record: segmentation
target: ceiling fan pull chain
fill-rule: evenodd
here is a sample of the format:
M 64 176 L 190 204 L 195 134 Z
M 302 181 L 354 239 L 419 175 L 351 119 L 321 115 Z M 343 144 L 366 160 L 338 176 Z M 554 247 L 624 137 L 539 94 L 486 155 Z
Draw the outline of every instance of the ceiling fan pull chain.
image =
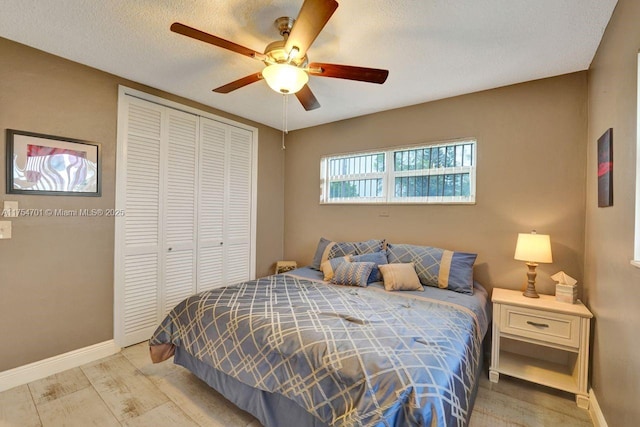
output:
M 285 105 L 284 124 L 284 128 L 285 134 L 288 134 L 288 119 L 287 115 L 288 111 L 288 100 L 289 98 L 287 94 L 284 95 L 284 99 Z
M 282 128 L 282 145 L 281 149 L 284 150 L 286 149 L 285 144 L 285 134 L 288 133 L 287 128 L 287 96 L 286 94 L 282 94 L 283 98 L 282 120 L 283 123 Z

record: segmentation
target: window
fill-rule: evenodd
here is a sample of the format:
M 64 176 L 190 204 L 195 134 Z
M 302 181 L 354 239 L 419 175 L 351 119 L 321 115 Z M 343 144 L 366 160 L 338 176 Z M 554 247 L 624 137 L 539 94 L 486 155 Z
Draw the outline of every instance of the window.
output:
M 321 203 L 475 203 L 476 141 L 471 139 L 439 144 L 407 147 L 385 151 L 368 152 L 326 157 L 321 158 Z

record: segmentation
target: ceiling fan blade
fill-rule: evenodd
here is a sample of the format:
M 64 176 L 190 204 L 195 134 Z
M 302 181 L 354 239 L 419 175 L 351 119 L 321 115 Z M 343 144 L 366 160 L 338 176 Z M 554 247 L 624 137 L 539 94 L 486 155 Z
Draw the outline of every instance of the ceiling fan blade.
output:
M 318 101 L 307 84 L 301 90 L 295 93 L 296 96 L 306 111 L 314 110 L 320 107 L 320 105 Z
M 302 58 L 337 8 L 339 4 L 334 0 L 305 0 L 302 6 L 299 14 L 292 28 L 285 45 L 285 52 L 290 53 L 295 46 L 299 51 L 296 56 Z
M 339 78 L 381 84 L 385 82 L 390 72 L 387 70 L 344 65 L 320 63 L 312 63 L 307 67 L 309 68 L 308 72 L 313 75 L 317 76 Z
M 264 78 L 261 73 L 255 73 L 232 82 L 214 89 L 213 88 L 213 92 L 225 94 L 248 85 L 256 82 Z
M 196 29 L 177 22 L 171 25 L 170 29 L 174 32 L 192 38 L 238 53 L 255 59 L 259 59 L 264 55 L 251 49 L 245 47 L 221 38 Z

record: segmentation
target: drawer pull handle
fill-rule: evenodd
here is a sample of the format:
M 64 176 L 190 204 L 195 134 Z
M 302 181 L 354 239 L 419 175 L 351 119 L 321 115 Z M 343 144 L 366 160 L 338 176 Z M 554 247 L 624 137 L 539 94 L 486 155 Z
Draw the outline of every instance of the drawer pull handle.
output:
M 532 321 L 527 321 L 526 323 L 533 326 L 538 327 L 544 328 L 548 328 L 550 326 L 547 324 L 534 322 Z

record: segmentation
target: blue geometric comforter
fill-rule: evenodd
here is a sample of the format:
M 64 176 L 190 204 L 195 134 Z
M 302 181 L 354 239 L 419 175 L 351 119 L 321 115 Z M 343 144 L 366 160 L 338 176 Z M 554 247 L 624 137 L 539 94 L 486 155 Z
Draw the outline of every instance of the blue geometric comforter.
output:
M 331 285 L 287 275 L 276 275 L 209 291 L 187 298 L 172 310 L 157 329 L 149 345 L 170 344 L 181 347 L 197 359 L 252 387 L 284 395 L 327 424 L 333 426 L 465 426 L 470 415 L 474 387 L 479 370 L 482 337 L 486 328 L 486 321 L 468 308 L 450 302 L 419 296 L 417 292 L 387 292 L 372 285 L 366 288 Z

